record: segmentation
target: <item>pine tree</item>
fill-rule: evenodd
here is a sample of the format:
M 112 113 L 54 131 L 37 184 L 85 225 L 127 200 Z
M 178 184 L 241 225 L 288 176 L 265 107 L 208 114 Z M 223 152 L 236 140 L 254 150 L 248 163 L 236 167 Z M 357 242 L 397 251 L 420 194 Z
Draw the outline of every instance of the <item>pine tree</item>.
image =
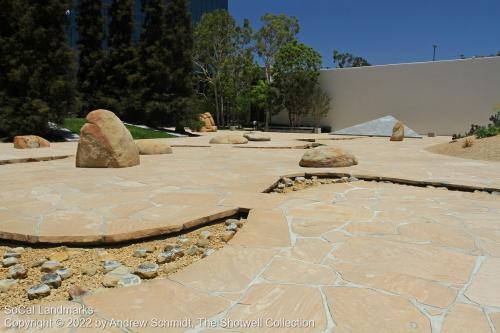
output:
M 137 59 L 137 54 L 132 39 L 132 34 L 134 25 L 133 16 L 133 0 L 113 0 L 109 9 L 109 14 L 110 20 L 108 38 L 108 53 L 105 59 L 104 70 L 105 68 L 105 84 L 103 90 L 102 106 L 114 112 L 122 118 L 126 120 L 135 120 L 137 111 L 140 107 L 136 95 L 137 88 L 134 86 L 138 80 Z
M 167 65 L 170 73 L 171 85 L 169 93 L 170 97 L 170 123 L 176 126 L 176 131 L 184 132 L 184 126 L 189 124 L 191 120 L 195 117 L 192 113 L 188 103 L 193 94 L 193 64 L 192 60 L 193 46 L 193 35 L 191 17 L 188 7 L 188 0 L 171 0 L 167 3 L 165 15 L 166 30 L 165 32 L 166 40 L 169 50 L 167 61 Z
M 65 29 L 69 23 L 66 12 L 70 5 L 68 0 L 47 0 L 34 2 L 25 0 L 3 0 L 0 4 L 2 27 L 0 35 L 0 67 L 2 71 L 2 78 L 0 82 L 0 136 L 10 136 L 23 133 L 35 133 L 44 134 L 48 129 L 48 121 L 60 123 L 65 115 L 75 111 L 75 58 L 74 53 L 69 47 Z
M 79 51 L 78 88 L 80 94 L 81 106 L 81 113 L 85 114 L 91 110 L 99 108 L 102 100 L 102 90 L 104 83 L 105 76 L 104 65 L 104 55 L 103 46 L 105 34 L 104 33 L 104 19 L 102 13 L 102 0 L 79 0 L 77 22 L 79 37 L 78 43 Z
M 154 126 L 166 125 L 168 122 L 169 104 L 170 74 L 166 62 L 169 51 L 167 47 L 165 35 L 165 24 L 164 17 L 165 9 L 164 0 L 145 0 L 143 3 L 144 19 L 143 30 L 141 35 L 139 52 L 141 80 L 140 81 L 140 99 L 142 103 L 144 111 L 144 118 L 147 124 Z

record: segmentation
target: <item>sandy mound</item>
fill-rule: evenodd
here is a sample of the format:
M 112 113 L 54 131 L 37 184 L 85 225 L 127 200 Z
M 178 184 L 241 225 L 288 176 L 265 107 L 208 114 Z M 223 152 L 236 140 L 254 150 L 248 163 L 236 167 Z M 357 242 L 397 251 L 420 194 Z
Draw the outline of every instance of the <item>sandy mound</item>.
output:
M 493 161 L 500 161 L 500 135 L 481 139 L 477 139 L 474 137 L 469 137 L 460 139 L 452 143 L 444 143 L 426 148 L 430 152 L 447 155 L 464 158 Z M 467 139 L 472 139 L 473 143 L 472 147 L 463 148 L 464 142 Z

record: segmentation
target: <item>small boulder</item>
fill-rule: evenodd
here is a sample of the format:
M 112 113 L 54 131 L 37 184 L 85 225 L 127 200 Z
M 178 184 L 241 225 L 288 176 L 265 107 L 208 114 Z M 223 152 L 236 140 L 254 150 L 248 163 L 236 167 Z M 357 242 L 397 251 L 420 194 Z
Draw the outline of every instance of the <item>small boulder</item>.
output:
M 82 266 L 81 271 L 83 275 L 94 276 L 96 273 L 97 275 L 98 268 L 96 265 L 92 264 L 86 264 Z
M 81 129 L 80 134 L 80 140 L 78 146 L 76 158 L 76 166 L 86 168 L 119 168 L 135 166 L 140 164 L 139 150 L 132 137 L 129 131 L 114 113 L 106 110 L 94 110 L 88 114 L 86 118 L 87 122 Z
M 161 140 L 146 139 L 142 140 L 136 140 L 135 142 L 139 150 L 140 155 L 151 155 L 168 154 L 172 154 L 172 150 L 171 146 L 164 141 Z
M 269 136 L 258 133 L 247 133 L 243 135 L 243 136 L 250 141 L 260 141 L 258 142 L 267 141 L 271 141 L 271 137 Z
M 62 251 L 58 252 L 55 252 L 50 254 L 47 258 L 49 260 L 54 261 L 63 262 L 69 259 L 69 255 L 67 251 Z
M 330 167 L 346 167 L 355 165 L 359 164 L 355 156 L 339 148 L 331 147 L 327 148 L 319 148 L 308 150 L 303 156 L 299 163 L 301 167 L 323 168 Z
M 402 122 L 400 121 L 398 121 L 394 126 L 392 131 L 392 135 L 390 139 L 390 141 L 403 141 L 404 137 L 404 126 Z
M 62 283 L 62 280 L 60 276 L 56 273 L 46 273 L 48 274 L 44 274 L 41 278 L 41 283 L 44 284 L 48 285 L 50 288 L 54 288 L 56 289 L 60 287 Z
M 10 288 L 16 284 L 17 284 L 17 280 L 15 279 L 3 279 L 1 280 L 0 281 L 0 293 L 6 293 Z
M 117 284 L 119 285 L 117 286 L 126 287 L 135 286 L 141 284 L 142 281 L 140 277 L 134 274 L 124 274 L 119 280 Z
M 154 263 L 147 262 L 139 265 L 136 270 L 135 273 L 136 274 L 141 278 L 146 279 L 151 279 L 157 276 L 158 274 L 159 267 L 158 265 Z
M 211 232 L 207 230 L 204 230 L 200 232 L 200 238 L 203 239 L 210 239 L 212 238 L 212 234 Z
M 14 148 L 19 149 L 40 148 L 46 148 L 50 147 L 50 142 L 45 139 L 41 137 L 34 135 L 27 135 L 25 136 L 15 136 L 13 141 L 14 147 Z
M 223 134 L 214 137 L 208 142 L 211 144 L 244 144 L 248 143 L 248 139 L 247 139 L 242 136 L 235 134 Z
M 196 244 L 198 247 L 205 248 L 209 246 L 209 244 L 210 244 L 208 239 L 199 239 L 197 243 Z
M 44 284 L 39 284 L 34 286 L 33 286 L 27 290 L 28 298 L 31 300 L 35 299 L 39 299 L 47 296 L 50 295 L 51 291 L 50 287 L 48 285 Z
M 196 246 L 197 245 L 193 245 L 187 249 L 186 252 L 187 255 L 192 256 L 199 255 L 203 253 L 203 250 Z
M 16 264 L 16 265 L 10 267 L 8 273 L 9 278 L 14 279 L 24 279 L 27 277 L 28 273 L 28 272 L 24 265 L 20 264 Z
M 4 258 L 2 261 L 2 266 L 5 267 L 10 267 L 15 265 L 19 263 L 18 259 L 14 257 L 7 257 L 9 258 Z
M 202 258 L 203 258 L 207 257 L 213 254 L 214 252 L 215 254 L 215 250 L 211 248 L 206 248 L 208 249 L 205 249 L 204 253 L 203 251 Z
M 32 263 L 31 267 L 34 268 L 42 266 L 47 260 L 46 258 L 41 258 L 36 260 Z
M 118 261 L 114 260 L 109 260 L 111 261 L 104 261 L 103 266 L 103 268 L 105 272 L 109 272 L 123 265 Z
M 73 270 L 70 268 L 63 268 L 58 270 L 57 269 L 56 274 L 57 274 L 62 278 L 60 279 L 65 280 L 67 279 L 73 275 Z
M 237 224 L 236 223 L 232 223 L 226 226 L 226 231 L 234 231 L 236 232 L 238 228 Z
M 58 270 L 59 269 L 63 268 L 62 264 L 60 262 L 56 261 L 50 261 L 50 260 L 44 262 L 41 267 L 41 271 L 44 272 L 48 273 L 52 273 Z
M 202 123 L 202 126 L 199 131 L 202 132 L 217 132 L 217 127 L 212 116 L 209 112 L 205 112 L 207 113 L 200 114 L 199 119 Z
M 221 236 L 221 240 L 225 242 L 229 242 L 234 236 L 236 232 L 234 231 L 225 231 Z
M 142 248 L 139 248 L 134 250 L 133 257 L 142 258 L 147 257 L 148 251 L 146 249 Z

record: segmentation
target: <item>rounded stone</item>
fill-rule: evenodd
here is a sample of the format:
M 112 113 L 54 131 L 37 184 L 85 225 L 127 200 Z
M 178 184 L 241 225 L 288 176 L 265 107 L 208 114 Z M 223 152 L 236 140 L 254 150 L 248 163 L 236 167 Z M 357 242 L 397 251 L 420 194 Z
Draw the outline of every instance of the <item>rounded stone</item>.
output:
M 135 272 L 140 278 L 147 279 L 151 279 L 157 276 L 159 267 L 158 265 L 154 263 L 146 262 L 147 263 L 143 263 L 138 266 Z
M 196 245 L 199 247 L 204 248 L 208 247 L 209 245 L 210 244 L 208 239 L 199 239 Z
M 5 253 L 4 252 L 3 258 L 7 259 L 8 258 L 19 258 L 21 257 L 21 253 L 13 252 L 9 252 L 9 251 Z
M 169 263 L 174 261 L 176 258 L 176 256 L 173 249 L 169 251 L 165 251 L 160 253 L 157 257 L 157 258 L 156 262 L 159 264 Z
M 170 243 L 165 245 L 164 249 L 165 253 L 167 251 L 172 251 L 174 249 L 178 249 L 180 246 L 178 244 L 172 243 Z
M 248 139 L 242 136 L 235 134 L 224 134 L 213 137 L 209 142 L 211 144 L 244 144 L 248 143 Z
M 235 235 L 235 231 L 228 231 L 224 232 L 221 236 L 221 240 L 225 242 L 229 242 L 234 236 Z
M 200 232 L 200 238 L 203 239 L 210 239 L 212 237 L 212 233 L 210 231 L 206 230 Z
M 57 269 L 56 274 L 57 274 L 62 278 L 60 279 L 65 280 L 67 279 L 73 275 L 73 272 L 71 268 L 63 268 L 58 270 Z
M 123 275 L 119 280 L 117 284 L 120 286 L 125 287 L 135 286 L 141 284 L 142 281 L 140 277 L 134 274 L 125 274 L 127 275 Z
M 69 259 L 69 254 L 65 251 L 61 251 L 59 252 L 55 252 L 50 254 L 47 258 L 48 260 L 53 261 L 63 262 Z
M 44 274 L 41 278 L 41 283 L 47 285 L 51 288 L 55 288 L 56 289 L 60 287 L 62 283 L 62 280 L 60 276 L 56 273 L 46 273 L 48 274 Z
M 191 247 L 186 250 L 186 254 L 190 256 L 193 256 L 198 255 L 203 253 L 203 250 L 202 250 L 198 247 L 196 245 L 192 245 Z
M 57 261 L 52 261 L 48 260 L 50 261 L 46 261 L 42 264 L 41 269 L 42 272 L 52 273 L 59 269 L 63 267 L 61 263 Z
M 215 254 L 215 250 L 211 248 L 206 248 L 208 249 L 205 249 L 202 255 L 203 258 L 207 257 L 213 254 L 214 252 Z
M 35 299 L 39 299 L 47 296 L 51 294 L 51 289 L 48 285 L 44 284 L 40 284 L 33 286 L 27 290 L 28 298 L 31 300 Z
M 333 147 L 329 147 L 327 148 L 320 148 L 312 149 L 306 152 L 302 157 L 299 163 L 301 167 L 324 168 L 329 167 L 347 167 L 359 164 L 356 157 L 350 153 L 343 150 L 339 148 Z
M 31 267 L 34 268 L 42 266 L 47 260 L 45 259 L 47 258 L 41 258 L 39 259 L 38 259 L 32 263 Z
M 226 231 L 237 231 L 238 227 L 236 223 L 231 223 L 230 225 L 226 226 Z
M 140 155 L 153 155 L 168 154 L 172 154 L 172 149 L 170 145 L 164 141 L 160 140 L 148 139 L 144 139 L 140 140 L 134 140 L 139 150 Z
M 28 272 L 24 265 L 20 264 L 16 264 L 18 265 L 11 266 L 9 269 L 9 273 L 8 274 L 10 278 L 15 279 L 23 279 L 27 277 L 27 274 Z
M 232 218 L 225 220 L 225 222 L 224 222 L 226 226 L 227 226 L 233 223 L 237 223 L 239 220 L 237 219 Z
M 85 264 L 81 269 L 82 274 L 86 275 L 93 276 L 96 274 L 97 274 L 98 268 L 99 267 L 93 264 Z
M 185 244 L 189 242 L 190 241 L 189 238 L 184 235 L 180 235 L 182 236 L 178 236 L 177 241 L 180 244 Z
M 103 267 L 105 272 L 109 272 L 123 265 L 118 261 L 114 260 L 109 260 L 105 261 L 104 260 Z
M 107 273 L 107 274 L 104 275 L 101 281 L 101 282 L 104 287 L 111 288 L 116 287 L 121 277 L 121 275 Z
M 17 284 L 17 280 L 13 279 L 2 279 L 4 280 L 0 280 L 0 293 L 6 293 L 10 288 L 16 284 Z
M 147 249 L 141 248 L 134 250 L 133 257 L 142 258 L 146 257 L 148 253 Z
M 2 266 L 5 267 L 9 267 L 15 265 L 19 263 L 18 259 L 15 257 L 7 257 L 9 258 L 4 258 L 2 261 Z

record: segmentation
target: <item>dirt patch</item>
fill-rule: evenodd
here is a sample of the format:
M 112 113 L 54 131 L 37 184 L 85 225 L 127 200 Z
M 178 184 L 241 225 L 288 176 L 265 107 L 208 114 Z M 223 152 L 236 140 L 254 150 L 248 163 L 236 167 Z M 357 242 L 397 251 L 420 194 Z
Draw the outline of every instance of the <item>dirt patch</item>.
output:
M 9 308 L 21 305 L 27 305 L 50 301 L 68 300 L 70 287 L 78 286 L 90 292 L 98 292 L 106 288 L 101 284 L 105 273 L 99 255 L 105 251 L 109 260 L 116 260 L 135 271 L 138 265 L 146 262 L 155 262 L 159 254 L 164 251 L 165 245 L 170 244 L 178 244 L 185 254 L 171 263 L 160 264 L 158 277 L 165 277 L 203 258 L 205 249 L 212 249 L 216 252 L 226 244 L 221 238 L 227 227 L 224 221 L 230 218 L 238 218 L 243 216 L 236 216 L 223 219 L 209 225 L 181 234 L 159 237 L 144 241 L 132 243 L 113 245 L 102 247 L 89 247 L 81 248 L 60 246 L 56 247 L 39 245 L 35 246 L 27 246 L 17 243 L 0 242 L 0 255 L 6 253 L 8 249 L 20 246 L 25 247 L 18 262 L 25 266 L 28 271 L 28 278 L 16 280 L 18 282 L 6 292 L 0 292 L 0 308 Z M 60 252 L 66 252 L 70 258 L 60 263 L 66 268 L 71 268 L 73 275 L 62 282 L 61 286 L 56 289 L 51 289 L 51 294 L 39 300 L 28 300 L 27 289 L 39 283 L 43 274 L 40 267 L 31 267 L 34 263 L 51 255 Z M 190 254 L 187 250 L 201 240 L 201 231 L 209 231 L 211 235 L 205 248 L 200 247 L 200 253 Z M 143 258 L 133 256 L 136 249 L 151 249 Z M 8 278 L 9 268 L 3 267 L 0 263 L 0 280 Z M 92 275 L 84 274 L 85 267 L 90 265 L 98 267 L 96 273 Z
M 440 144 L 426 148 L 427 151 L 434 153 L 457 157 L 480 160 L 495 161 L 500 161 L 500 135 L 481 139 L 477 139 L 474 137 L 469 137 L 460 139 L 453 142 Z M 465 144 L 464 144 L 467 139 L 472 140 L 472 146 L 464 148 Z

